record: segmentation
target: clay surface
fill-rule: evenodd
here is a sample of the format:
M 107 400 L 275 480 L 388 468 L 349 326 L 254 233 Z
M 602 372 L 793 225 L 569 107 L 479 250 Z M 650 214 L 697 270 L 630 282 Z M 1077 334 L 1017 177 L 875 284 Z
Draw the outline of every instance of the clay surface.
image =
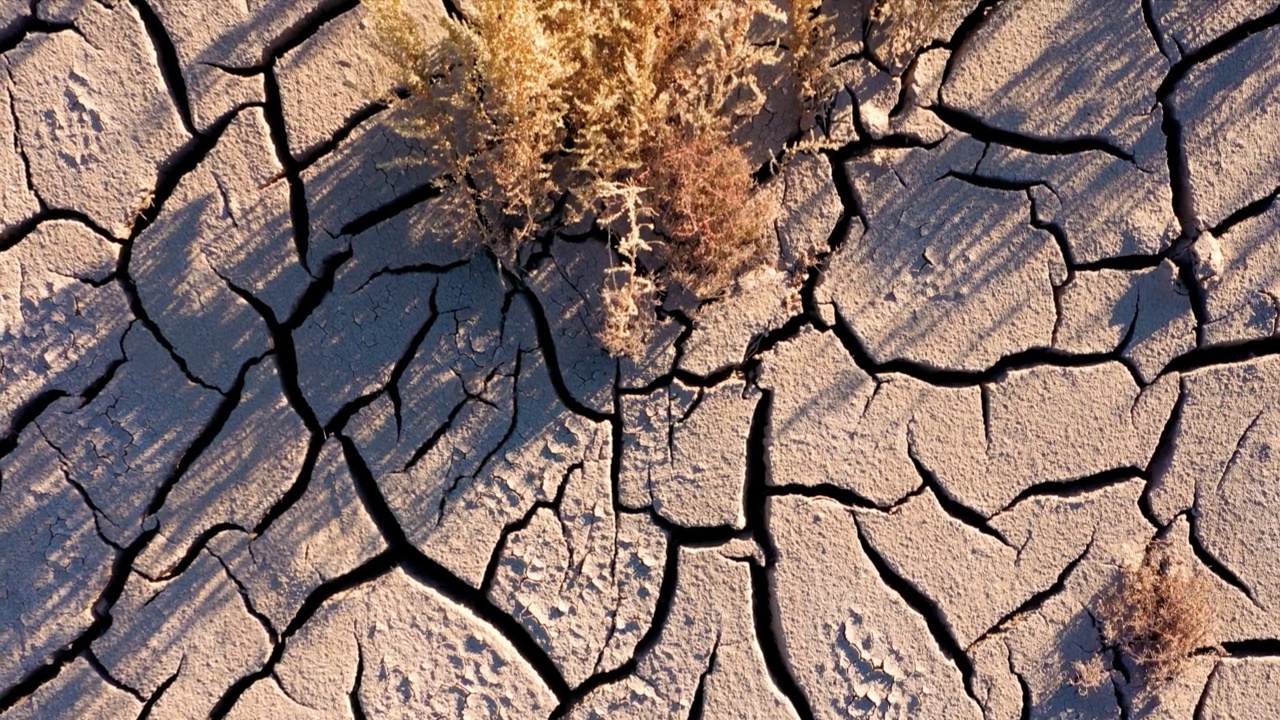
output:
M 400 99 L 367 0 L 0 0 L 0 719 L 471 720 L 855 720 L 1175 720 L 1280 717 L 1280 55 L 1280 6 L 1273 0 L 1035 0 L 812 3 L 831 23 L 837 86 L 812 118 L 795 92 L 784 0 L 747 30 L 762 58 L 735 131 L 779 208 L 761 261 L 720 297 L 699 301 L 671 287 L 637 357 L 611 358 L 599 341 L 614 238 L 583 221 L 540 236 L 509 258 L 490 251 L 465 179 L 404 130 L 414 108 Z M 1199 643 L 1162 684 L 1109 634 L 1104 598 L 1154 548 L 1208 609 Z M 406 0 L 430 42 L 477 10 L 470 1 Z

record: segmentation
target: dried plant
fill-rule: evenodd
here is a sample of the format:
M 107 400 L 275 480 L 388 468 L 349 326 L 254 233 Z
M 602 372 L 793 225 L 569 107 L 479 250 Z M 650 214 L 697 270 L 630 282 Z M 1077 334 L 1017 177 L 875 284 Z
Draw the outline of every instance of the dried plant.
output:
M 791 0 L 788 21 L 792 69 L 799 82 L 799 93 L 807 111 L 815 111 L 817 105 L 826 102 L 839 90 L 840 80 L 833 66 L 832 50 L 835 40 L 835 28 L 832 16 L 820 14 L 822 0 Z
M 1095 655 L 1086 660 L 1076 660 L 1072 665 L 1073 678 L 1069 681 L 1079 694 L 1084 695 L 1108 682 L 1112 677 L 1101 656 Z
M 918 50 L 931 42 L 936 34 L 943 30 L 942 23 L 959 8 L 974 4 L 973 0 L 873 0 L 870 18 L 874 24 L 883 28 L 884 33 L 876 51 L 880 57 L 894 63 L 904 63 Z
M 1206 646 L 1212 633 L 1212 613 L 1207 585 L 1188 563 L 1180 561 L 1173 553 L 1167 540 L 1159 540 L 1149 546 L 1141 561 L 1122 568 L 1116 583 L 1099 597 L 1097 611 L 1105 643 L 1121 652 L 1137 666 L 1149 687 L 1157 687 L 1176 677 L 1198 650 Z
M 420 110 L 406 130 L 424 141 L 473 192 L 489 244 L 502 259 L 510 261 L 525 240 L 577 219 L 564 209 L 572 206 L 604 228 L 623 219 L 629 230 L 611 234 L 619 260 L 604 287 L 604 344 L 614 352 L 635 353 L 665 283 L 678 281 L 703 299 L 723 292 L 740 272 L 768 256 L 763 250 L 775 216 L 768 193 L 759 192 L 745 148 L 732 140 L 737 124 L 756 115 L 765 101 L 755 76 L 761 63 L 779 63 L 788 50 L 800 96 L 810 100 L 830 90 L 830 19 L 819 16 L 817 0 L 799 0 L 783 14 L 768 0 L 472 0 L 465 20 L 446 18 L 443 42 L 429 42 L 406 10 L 405 0 L 373 0 L 371 5 L 386 55 L 398 63 L 409 98 Z M 751 22 L 763 16 L 789 23 L 788 46 L 750 41 Z
M 665 252 L 673 277 L 699 296 L 709 297 L 723 290 L 731 280 L 758 260 L 764 252 L 767 232 L 771 229 L 776 213 L 767 195 L 755 192 L 750 165 L 744 153 L 734 149 L 723 132 L 706 130 L 670 133 L 654 151 L 654 155 L 639 180 L 651 188 L 652 201 L 663 224 L 666 247 Z
M 604 319 L 600 333 L 600 339 L 606 350 L 615 355 L 636 356 L 642 352 L 644 340 L 648 333 L 652 314 L 646 311 L 652 302 L 657 289 L 650 279 L 640 274 L 638 265 L 640 254 L 653 250 L 644 237 L 647 227 L 640 215 L 642 188 L 614 183 L 602 183 L 599 196 L 606 201 L 606 209 L 599 221 L 614 230 L 618 239 L 617 250 L 620 260 L 619 264 L 610 270 L 610 276 L 602 288 L 603 312 Z

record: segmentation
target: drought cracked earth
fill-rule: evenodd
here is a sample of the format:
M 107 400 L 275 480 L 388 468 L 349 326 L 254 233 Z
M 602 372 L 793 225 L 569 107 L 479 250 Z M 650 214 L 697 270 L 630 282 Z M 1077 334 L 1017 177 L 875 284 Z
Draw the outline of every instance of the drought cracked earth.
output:
M 369 17 L 356 0 L 0 0 L 0 213 L 0 718 L 72 718 L 1190 718 L 1280 718 L 1280 456 L 1280 203 L 1280 6 L 1270 0 L 982 0 L 949 11 L 923 50 L 899 57 L 872 52 L 884 30 L 840 2 L 843 89 L 823 126 L 829 150 L 801 156 L 770 182 L 784 198 L 777 262 L 743 279 L 741 292 L 700 308 L 668 312 L 642 362 L 610 360 L 592 340 L 608 248 L 597 233 L 549 238 L 509 271 L 459 242 L 475 233 L 467 198 L 428 163 L 401 163 L 415 148 L 389 128 L 399 109 L 367 101 L 390 73 L 369 51 Z M 1105 686 L 1082 695 L 1070 684 L 1072 663 L 1098 653 L 1103 643 L 1091 605 L 1123 563 L 1159 536 L 1206 578 L 1217 617 L 1212 643 L 1155 702 L 1118 665 Z M 799 112 L 782 92 L 752 129 L 767 146 L 796 136 Z M 816 257 L 819 270 L 790 281 L 787 268 Z

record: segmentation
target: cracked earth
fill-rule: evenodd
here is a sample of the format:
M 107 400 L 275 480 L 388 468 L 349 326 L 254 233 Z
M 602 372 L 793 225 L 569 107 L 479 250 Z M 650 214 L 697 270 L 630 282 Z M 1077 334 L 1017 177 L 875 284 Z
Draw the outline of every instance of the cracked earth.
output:
M 699 307 L 668 307 L 641 360 L 611 360 L 593 340 L 609 245 L 597 231 L 546 238 L 511 269 L 466 248 L 477 232 L 469 198 L 393 129 L 400 109 L 368 100 L 391 86 L 390 69 L 371 52 L 370 17 L 357 0 L 0 0 L 0 718 L 22 719 L 707 718 L 1280 718 L 1280 227 L 1280 3 L 1268 0 L 1004 0 L 958 3 L 912 53 L 876 53 L 885 33 L 857 3 L 836 2 L 843 88 L 821 126 L 823 151 L 800 155 L 768 182 L 783 198 L 776 259 L 741 280 L 737 293 Z M 1095 598 L 1157 537 L 1203 577 L 1216 616 L 1210 644 L 1153 700 L 1111 654 L 1105 686 L 1083 693 L 1071 684 L 1073 664 L 1103 652 Z M 779 90 L 750 131 L 773 148 L 801 136 L 796 99 Z M 422 0 L 423 20 L 459 10 Z

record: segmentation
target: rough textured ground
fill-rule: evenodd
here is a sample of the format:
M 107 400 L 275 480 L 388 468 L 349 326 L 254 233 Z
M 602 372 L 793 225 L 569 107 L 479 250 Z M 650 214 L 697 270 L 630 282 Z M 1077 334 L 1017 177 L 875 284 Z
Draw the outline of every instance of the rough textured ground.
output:
M 787 205 L 778 222 L 778 266 L 758 269 L 727 299 L 666 315 L 642 361 L 612 361 L 592 340 L 608 248 L 596 235 L 549 239 L 513 271 L 467 249 L 475 233 L 469 202 L 393 130 L 396 110 L 368 101 L 390 86 L 359 0 L 0 0 L 0 718 L 14 719 L 715 718 L 1280 718 L 1280 4 L 1272 0 L 986 0 L 957 4 L 904 56 L 857 3 L 835 2 L 842 89 L 823 124 L 825 150 L 799 156 L 772 181 Z M 1121 657 L 1104 649 L 1095 601 L 1155 537 L 1204 578 L 1216 618 L 1210 638 L 1177 680 L 1154 695 Z M 798 112 L 780 92 L 756 130 L 774 139 L 799 136 Z M 1078 691 L 1073 663 L 1101 655 L 1101 686 Z M 811 260 L 817 268 L 794 283 L 787 273 Z M 425 17 L 457 10 L 422 1 Z

